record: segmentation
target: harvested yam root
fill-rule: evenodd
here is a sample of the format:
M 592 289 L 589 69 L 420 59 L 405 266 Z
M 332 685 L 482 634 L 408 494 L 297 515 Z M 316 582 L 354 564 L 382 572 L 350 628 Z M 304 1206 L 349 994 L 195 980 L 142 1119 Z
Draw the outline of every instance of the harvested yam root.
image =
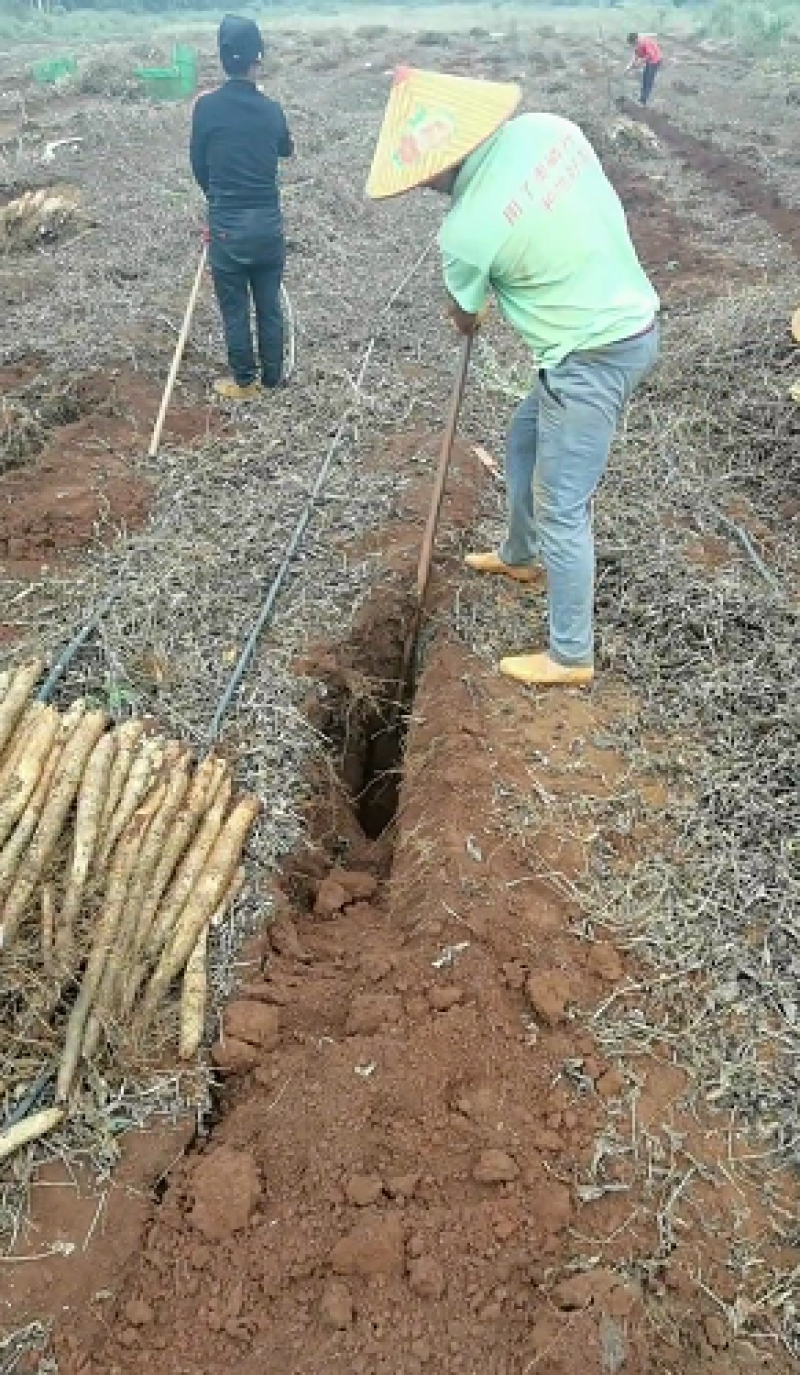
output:
M 0 700 L 0 764 L 4 753 L 13 736 L 19 721 L 29 704 L 31 695 L 43 669 L 43 664 L 40 659 L 22 667 L 8 680 L 3 696 Z
M 64 1109 L 59 1107 L 46 1109 L 29 1116 L 22 1121 L 0 1133 L 0 1163 L 25 1146 L 47 1134 L 60 1124 L 64 1117 Z
M 80 221 L 80 212 L 75 191 L 65 187 L 60 189 L 44 189 L 27 191 L 0 210 L 0 250 L 6 253 L 33 248 L 44 242 L 53 242 L 73 230 Z
M 180 1057 L 190 1061 L 202 1042 L 206 1005 L 208 929 L 225 915 L 244 885 L 243 851 L 260 806 L 255 797 L 234 798 L 229 766 L 213 756 L 196 765 L 185 746 L 148 735 L 140 721 L 110 729 L 105 715 L 78 702 L 64 714 L 31 698 L 42 666 L 34 663 L 0 676 L 0 963 L 14 960 L 20 943 L 27 959 L 40 959 L 39 977 L 53 1008 L 65 992 L 73 1000 L 59 1050 L 56 1103 L 69 1104 L 85 1063 L 99 1056 L 101 1072 L 107 1072 L 109 1056 L 135 1043 L 153 1023 L 162 1004 L 180 994 Z M 15 1150 L 62 1119 L 64 1106 L 40 1115 L 33 1138 L 22 1131 L 4 1145 Z

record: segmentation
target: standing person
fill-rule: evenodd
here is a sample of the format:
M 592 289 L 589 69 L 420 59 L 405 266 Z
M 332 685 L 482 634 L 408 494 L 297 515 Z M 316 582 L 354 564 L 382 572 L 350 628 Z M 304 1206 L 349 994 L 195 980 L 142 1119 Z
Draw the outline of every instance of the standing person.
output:
M 642 66 L 642 75 L 640 97 L 640 104 L 645 107 L 650 99 L 663 59 L 661 48 L 652 35 L 641 35 L 632 31 L 628 36 L 628 44 L 634 48 L 633 57 L 625 70 L 627 72 L 638 66 Z
M 232 377 L 215 383 L 215 390 L 226 399 L 244 401 L 257 397 L 260 388 L 251 328 L 251 303 L 255 305 L 261 386 L 276 388 L 283 378 L 283 328 L 280 293 L 285 257 L 283 222 L 277 181 L 279 159 L 292 156 L 293 144 L 283 109 L 256 87 L 265 48 L 261 33 L 253 20 L 228 15 L 223 20 L 218 33 L 219 56 L 227 79 L 219 89 L 199 97 L 194 108 L 189 156 L 194 176 L 207 198 L 211 272 L 222 317 Z
M 511 119 L 520 99 L 519 87 L 404 69 L 396 74 L 367 185 L 367 194 L 376 200 L 426 186 L 450 196 L 451 206 L 439 235 L 449 313 L 461 334 L 477 330 L 492 292 L 504 317 L 531 347 L 539 380 L 513 417 L 505 454 L 509 533 L 499 552 L 471 553 L 465 560 L 471 569 L 547 589 L 549 617 L 548 650 L 502 659 L 500 671 L 523 684 L 587 684 L 594 676 L 593 608 L 595 564 L 590 504 L 607 465 L 613 435 L 627 400 L 656 361 L 658 298 L 636 257 L 621 204 L 583 132 L 568 120 L 542 112 Z

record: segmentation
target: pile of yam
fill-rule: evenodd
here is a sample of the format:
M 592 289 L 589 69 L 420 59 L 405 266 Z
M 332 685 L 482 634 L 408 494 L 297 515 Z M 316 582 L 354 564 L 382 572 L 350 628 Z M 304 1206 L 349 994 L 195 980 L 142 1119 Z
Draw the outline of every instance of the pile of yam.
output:
M 660 143 L 655 133 L 648 127 L 638 122 L 623 116 L 614 121 L 608 128 L 607 135 L 610 142 L 615 145 L 634 151 L 654 152 L 660 150 Z
M 70 189 L 45 189 L 26 192 L 0 209 L 0 252 L 7 253 L 32 248 L 43 242 L 52 242 L 76 227 L 79 219 L 79 207 L 76 193 Z
M 71 1100 L 80 1068 L 110 1045 L 137 1044 L 177 980 L 181 980 L 180 1056 L 194 1058 L 202 1039 L 206 1004 L 206 951 L 208 928 L 222 917 L 243 886 L 242 853 L 260 806 L 253 796 L 234 797 L 229 765 L 213 755 L 196 764 L 185 746 L 147 732 L 142 721 L 132 719 L 114 728 L 104 713 L 79 700 L 63 713 L 33 697 L 43 665 L 37 661 L 0 677 L 0 967 L 13 961 L 18 943 L 34 934 L 41 981 L 71 1008 L 60 1045 L 55 1114 Z M 0 1159 L 8 1152 L 0 1136 Z

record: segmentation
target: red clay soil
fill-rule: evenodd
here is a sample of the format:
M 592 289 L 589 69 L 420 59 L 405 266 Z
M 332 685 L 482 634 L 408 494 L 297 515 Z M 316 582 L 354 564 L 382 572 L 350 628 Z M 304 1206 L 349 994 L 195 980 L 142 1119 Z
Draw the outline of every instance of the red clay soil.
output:
M 149 509 L 151 489 L 137 462 L 144 454 L 160 398 L 160 387 L 134 372 L 124 371 L 91 375 L 80 386 L 76 404 L 80 417 L 69 423 L 56 425 L 46 431 L 43 446 L 0 476 L 0 572 L 8 576 L 36 576 L 44 566 L 63 563 L 64 555 L 84 547 L 102 534 L 112 535 L 121 528 L 129 530 L 142 526 Z M 207 433 L 210 421 L 206 406 L 191 410 L 172 412 L 165 431 L 165 442 L 188 444 Z M 1 380 L 7 400 L 13 387 L 31 387 L 31 365 L 22 364 L 4 369 Z
M 62 1375 L 333 1375 L 736 1375 L 763 1368 L 753 1346 L 733 1338 L 710 1293 L 735 1301 L 726 1208 L 744 1208 L 741 1196 L 725 1200 L 711 1177 L 682 1201 L 671 1242 L 664 1246 L 645 1164 L 623 1155 L 597 1170 L 597 1145 L 609 1108 L 627 1092 L 624 1072 L 600 1054 L 590 1031 L 591 1010 L 621 989 L 626 962 L 537 871 L 576 875 L 585 863 L 584 838 L 557 813 L 559 796 L 608 795 L 625 775 L 625 762 L 590 741 L 632 706 L 613 686 L 587 695 L 543 694 L 533 703 L 444 634 L 435 639 L 415 697 L 398 816 L 382 839 L 371 842 L 362 829 L 365 747 L 371 710 L 365 688 L 390 682 L 398 660 L 403 610 L 385 589 L 344 646 L 323 649 L 300 667 L 328 684 L 311 715 L 339 749 L 338 769 L 321 772 L 310 818 L 311 846 L 288 864 L 276 894 L 276 920 L 241 953 L 243 986 L 224 1014 L 221 1038 L 212 1052 L 224 1086 L 212 1135 L 176 1164 L 127 1264 L 111 1254 L 104 1219 L 94 1229 L 95 1285 L 60 1323 L 54 1340 Z M 663 1123 L 697 1163 L 710 1158 L 714 1138 L 679 1105 L 684 1080 L 672 1065 L 654 1057 L 638 1064 L 637 1115 L 649 1140 L 667 1143 Z M 462 445 L 455 522 L 464 523 L 483 475 Z M 532 781 L 554 808 L 533 831 L 514 825 L 514 796 L 532 797 Z M 400 528 L 388 553 L 408 574 L 416 540 Z M 434 608 L 448 572 L 446 552 L 434 588 Z M 626 844 L 652 841 L 643 821 Z M 530 614 L 525 592 L 510 587 L 523 615 Z M 646 786 L 650 802 L 663 795 L 656 782 Z
M 22 1259 L 18 1265 L 4 1264 L 0 1294 L 0 1339 L 36 1321 L 57 1321 L 70 1310 L 91 1312 L 98 1291 L 115 1276 L 121 1274 L 138 1247 L 152 1211 L 153 1189 L 189 1145 L 195 1132 L 193 1118 L 172 1128 L 130 1133 L 124 1138 L 121 1157 L 111 1179 L 99 1180 L 71 1160 L 69 1167 L 58 1161 L 42 1166 L 30 1191 L 28 1213 L 13 1254 L 21 1258 L 36 1256 L 36 1260 Z M 17 1364 L 10 1367 L 16 1375 L 32 1375 L 39 1370 L 39 1354 L 34 1350 L 21 1355 Z M 0 1352 L 0 1371 L 5 1369 Z
M 741 207 L 742 212 L 756 216 L 768 224 L 779 238 L 791 249 L 795 256 L 800 256 L 800 211 L 786 204 L 766 178 L 746 161 L 715 146 L 711 141 L 697 137 L 681 129 L 667 115 L 642 108 L 627 100 L 623 107 L 626 114 L 647 124 L 662 141 L 681 157 L 685 164 L 703 175 L 711 187 L 728 195 Z
M 743 278 L 742 271 L 718 254 L 708 251 L 698 243 L 691 224 L 679 216 L 646 178 L 635 173 L 619 161 L 607 158 L 603 161 L 607 172 L 624 204 L 632 237 L 642 262 L 666 304 L 683 300 L 697 300 L 719 296 L 720 281 Z
M 761 1368 L 749 1346 L 735 1342 L 697 1282 L 728 1295 L 731 1277 L 696 1213 L 686 1209 L 676 1246 L 660 1255 L 656 1227 L 625 1161 L 605 1181 L 611 1191 L 581 1202 L 607 1104 L 624 1090 L 620 1071 L 597 1052 L 586 1014 L 622 983 L 625 963 L 609 944 L 570 933 L 576 913 L 533 875 L 522 847 L 493 821 L 492 796 L 499 782 L 513 786 L 534 744 L 565 752 L 609 710 L 560 697 L 521 736 L 518 700 L 459 645 L 443 642 L 434 653 L 417 697 L 391 877 L 382 882 L 387 847 L 367 844 L 334 788 L 314 852 L 289 868 L 273 928 L 245 951 L 246 984 L 228 1009 L 214 1057 L 225 1077 L 224 1114 L 205 1147 L 178 1164 L 120 1286 L 87 1313 L 57 1339 L 61 1375 L 179 1375 L 289 1375 L 581 1375 L 744 1372 Z M 643 1068 L 639 1112 L 652 1131 L 682 1087 L 678 1072 L 657 1064 Z M 556 827 L 543 845 L 566 872 L 577 857 Z M 584 759 L 597 789 L 613 783 L 614 760 Z M 349 844 L 348 868 L 331 867 L 323 848 L 333 840 Z

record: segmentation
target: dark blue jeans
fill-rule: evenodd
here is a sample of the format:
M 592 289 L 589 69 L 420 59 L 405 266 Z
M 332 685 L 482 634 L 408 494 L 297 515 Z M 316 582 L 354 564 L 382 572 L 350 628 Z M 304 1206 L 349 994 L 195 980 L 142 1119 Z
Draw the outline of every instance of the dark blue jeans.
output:
M 653 63 L 647 62 L 643 69 L 642 76 L 640 102 L 642 106 L 646 106 L 653 91 L 657 75 L 660 69 L 660 63 Z
M 280 292 L 285 260 L 284 237 L 261 211 L 229 211 L 215 214 L 212 209 L 210 216 L 210 263 L 215 290 L 222 317 L 229 363 L 234 380 L 241 386 L 249 386 L 259 375 L 253 341 L 251 314 L 254 306 L 261 380 L 266 387 L 276 387 L 281 383 L 283 364 L 283 322 L 280 299 Z

